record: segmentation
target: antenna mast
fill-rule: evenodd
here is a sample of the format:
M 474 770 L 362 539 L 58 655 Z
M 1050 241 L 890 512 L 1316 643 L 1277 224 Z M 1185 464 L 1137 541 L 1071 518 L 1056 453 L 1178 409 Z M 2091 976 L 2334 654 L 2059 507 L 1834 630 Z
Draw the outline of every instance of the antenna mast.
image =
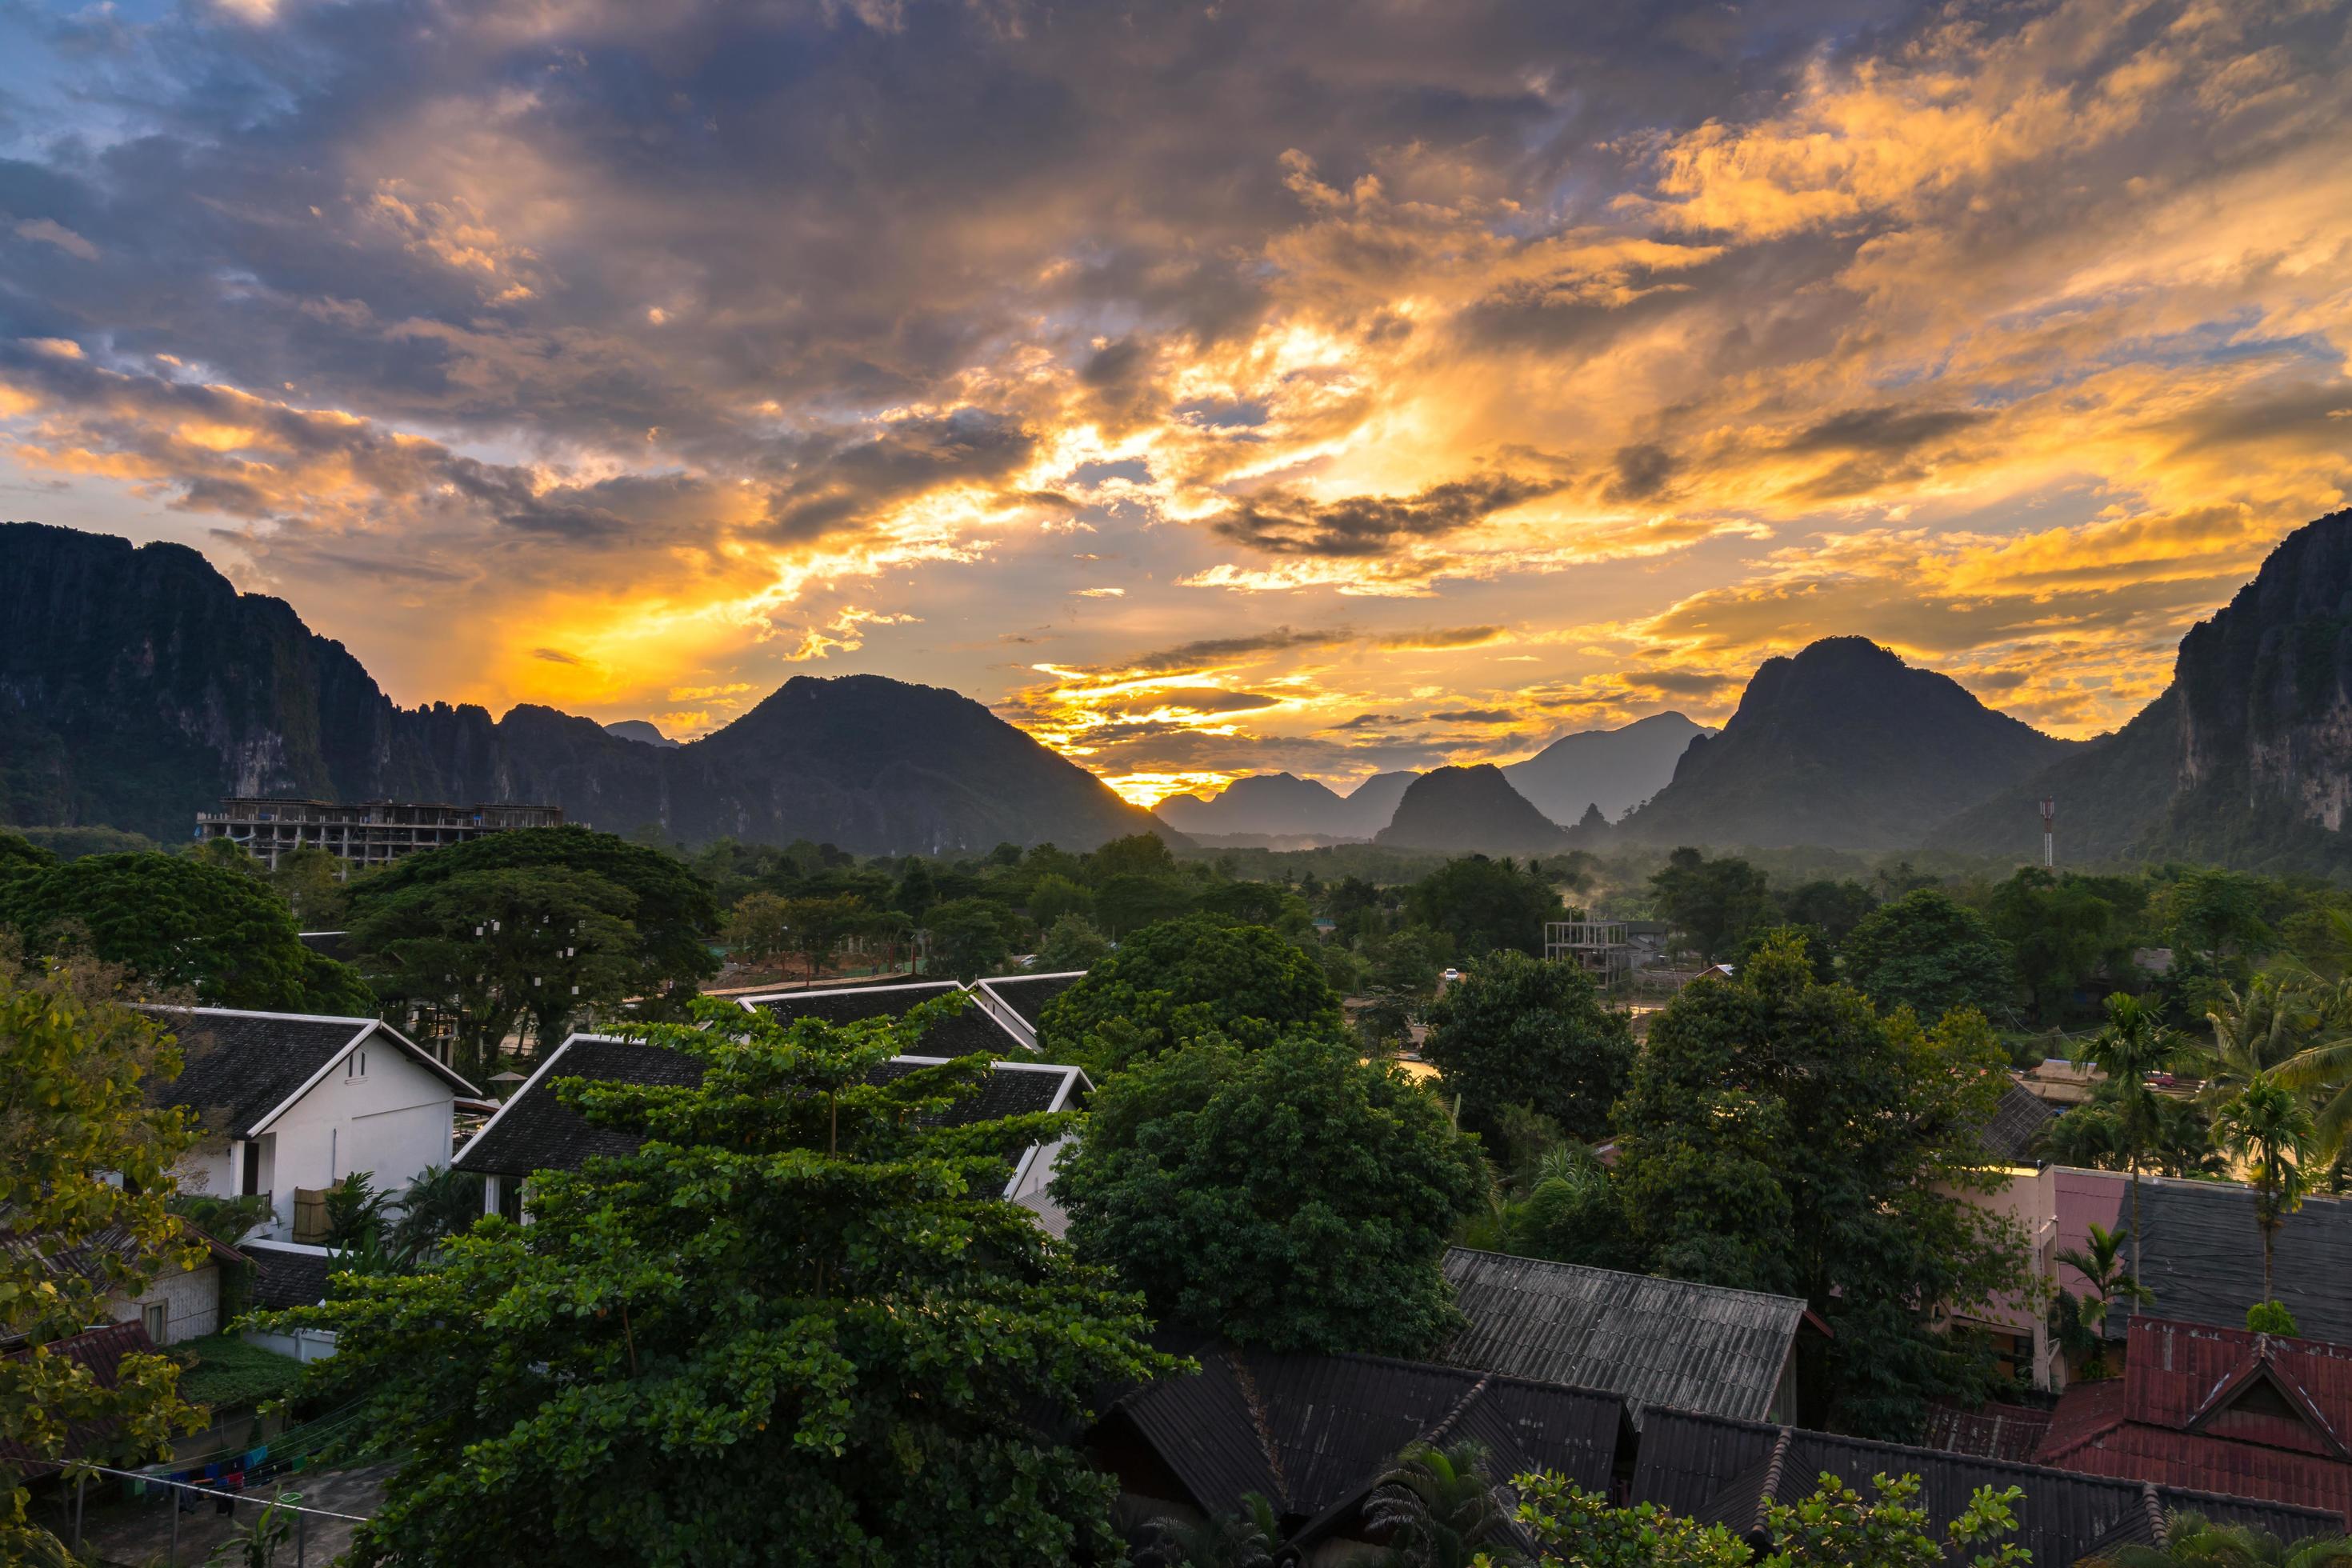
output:
M 2045 868 L 2054 868 L 2054 799 L 2043 798 L 2039 802 L 2042 830 L 2042 863 Z

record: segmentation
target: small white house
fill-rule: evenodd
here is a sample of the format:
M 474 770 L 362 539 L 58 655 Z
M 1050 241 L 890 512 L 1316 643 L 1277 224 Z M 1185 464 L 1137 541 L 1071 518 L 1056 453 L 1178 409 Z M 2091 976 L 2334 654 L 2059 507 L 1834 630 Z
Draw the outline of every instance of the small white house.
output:
M 204 1142 L 182 1159 L 177 1173 L 181 1190 L 226 1195 L 268 1194 L 276 1219 L 262 1234 L 291 1235 L 296 1191 L 323 1189 L 355 1172 L 368 1173 L 376 1190 L 396 1194 L 427 1169 L 450 1163 L 454 1100 L 478 1094 L 469 1083 L 388 1025 L 374 1019 L 200 1008 L 159 1010 L 177 1031 L 185 1064 L 180 1078 L 161 1089 L 161 1100 L 192 1110 L 206 1134 Z

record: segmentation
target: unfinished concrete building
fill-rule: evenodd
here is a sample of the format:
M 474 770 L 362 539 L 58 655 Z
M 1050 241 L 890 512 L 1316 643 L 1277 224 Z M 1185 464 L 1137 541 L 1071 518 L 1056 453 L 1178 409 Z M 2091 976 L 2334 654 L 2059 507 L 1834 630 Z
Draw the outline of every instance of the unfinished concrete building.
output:
M 302 847 L 319 847 L 355 867 L 383 865 L 407 855 L 517 828 L 561 826 L 564 819 L 561 807 L 526 805 L 458 805 L 379 800 L 339 805 L 317 800 L 234 797 L 222 800 L 220 811 L 198 813 L 196 833 L 198 839 L 227 839 L 275 868 L 280 857 Z

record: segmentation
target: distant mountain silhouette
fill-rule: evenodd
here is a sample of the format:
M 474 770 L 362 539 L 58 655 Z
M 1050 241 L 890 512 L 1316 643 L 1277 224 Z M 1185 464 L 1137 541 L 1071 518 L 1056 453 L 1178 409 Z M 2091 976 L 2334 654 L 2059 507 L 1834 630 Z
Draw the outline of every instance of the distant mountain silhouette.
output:
M 1580 822 L 1588 807 L 1596 805 L 1611 822 L 1660 791 L 1673 777 L 1676 763 L 1694 738 L 1714 733 L 1677 711 L 1653 715 L 1617 729 L 1584 731 L 1561 736 L 1525 761 L 1501 769 L 1514 788 L 1550 819 L 1562 824 Z
M 1985 706 L 1957 682 L 1937 672 L 1910 668 L 1892 652 L 1864 638 L 1849 637 L 1817 641 L 1795 656 L 1769 658 L 1758 669 L 1721 733 L 1691 741 L 1666 787 L 1619 826 L 1619 832 L 1638 841 L 1733 847 L 1811 846 L 1859 849 L 1916 847 L 1927 828 L 1997 790 L 2055 763 L 2076 747 Z
M 2046 769 L 1992 792 L 1927 835 L 1931 847 L 2031 858 L 2040 855 L 2039 799 L 2054 799 L 2059 863 L 2179 859 L 2280 873 L 2352 877 L 2352 510 L 2317 519 L 2285 537 L 2226 606 L 2191 628 L 2179 643 L 2171 686 L 2119 731 L 2085 743 Z
M 1163 823 L 1185 834 L 1217 837 L 1244 836 L 1273 837 L 1316 837 L 1330 839 L 1369 838 L 1389 824 L 1399 800 L 1419 773 L 1401 772 L 1371 775 L 1344 797 L 1318 782 L 1284 773 L 1250 775 L 1235 780 L 1214 796 L 1179 795 L 1160 802 L 1154 812 Z
M 110 826 L 180 841 L 223 795 L 557 804 L 572 818 L 624 833 L 648 823 L 689 844 L 729 835 L 749 842 L 825 841 L 861 854 L 986 850 L 1003 841 L 1084 849 L 1125 834 L 1169 831 L 1087 773 L 962 695 L 868 675 L 793 679 L 750 712 L 709 737 L 671 748 L 617 736 L 592 721 L 527 704 L 497 720 L 476 705 L 397 709 L 343 646 L 311 633 L 282 600 L 239 593 L 195 551 L 33 524 L 0 524 L 0 821 L 24 826 Z
M 622 739 L 667 749 L 677 747 L 681 742 L 667 737 L 650 721 L 640 720 L 624 720 L 605 723 L 603 727 L 607 733 Z
M 1570 847 L 1567 830 L 1547 818 L 1512 787 L 1502 770 L 1489 763 L 1468 767 L 1442 767 L 1419 777 L 1403 794 L 1390 825 L 1373 838 L 1381 847 L 1517 856 L 1556 853 Z

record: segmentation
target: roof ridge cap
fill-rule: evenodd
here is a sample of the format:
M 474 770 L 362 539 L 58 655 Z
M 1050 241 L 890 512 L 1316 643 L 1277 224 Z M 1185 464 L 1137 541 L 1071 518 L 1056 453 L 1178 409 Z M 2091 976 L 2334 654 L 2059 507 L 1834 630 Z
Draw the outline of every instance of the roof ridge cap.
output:
M 1422 1440 L 1433 1446 L 1439 1444 L 1450 1430 L 1485 1394 L 1495 1375 L 1490 1373 L 1481 1373 L 1470 1388 L 1459 1397 L 1442 1418 L 1423 1434 Z
M 1292 1489 L 1273 1436 L 1272 1424 L 1261 1392 L 1239 1348 L 1228 1345 L 1223 1356 L 1241 1393 L 1245 1410 L 1269 1471 L 1282 1495 L 1278 1500 L 1285 1512 L 1292 1511 Z
M 1793 1442 L 1794 1426 L 1783 1426 L 1780 1429 L 1768 1461 L 1750 1529 L 1759 1531 L 1767 1531 L 1770 1506 L 1778 1500 L 1778 1492 L 1782 1480 L 1788 1455 Z

